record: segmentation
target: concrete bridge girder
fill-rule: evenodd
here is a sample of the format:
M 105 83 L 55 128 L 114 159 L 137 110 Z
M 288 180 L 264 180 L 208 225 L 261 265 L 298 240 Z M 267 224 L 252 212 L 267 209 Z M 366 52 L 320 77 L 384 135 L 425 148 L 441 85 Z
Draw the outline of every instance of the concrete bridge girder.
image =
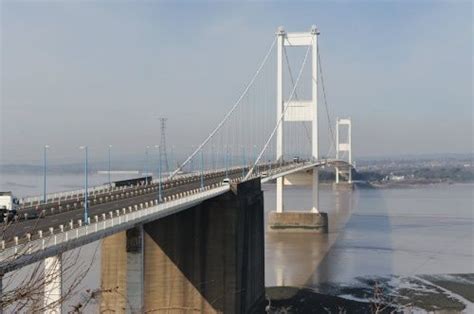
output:
M 102 289 L 117 287 L 123 295 L 129 295 L 134 308 L 143 312 L 167 310 L 184 312 L 197 311 L 208 313 L 238 313 L 263 312 L 264 297 L 264 260 L 263 193 L 258 179 L 231 186 L 229 192 L 203 202 L 184 211 L 144 224 L 141 232 L 122 232 L 106 239 L 102 245 L 103 253 L 102 268 L 105 275 L 102 281 Z M 126 305 L 119 294 L 107 294 L 101 301 L 101 309 L 110 309 L 123 312 Z M 137 283 L 133 276 L 124 276 L 128 268 L 143 279 L 142 288 L 137 288 Z M 143 299 L 139 300 L 135 289 L 143 289 Z M 135 258 L 135 263 L 130 263 Z

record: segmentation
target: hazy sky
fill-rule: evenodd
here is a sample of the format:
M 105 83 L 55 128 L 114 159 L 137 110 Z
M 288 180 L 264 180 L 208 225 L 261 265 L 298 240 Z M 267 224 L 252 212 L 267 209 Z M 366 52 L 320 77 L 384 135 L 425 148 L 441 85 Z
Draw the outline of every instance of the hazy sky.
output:
M 470 1 L 329 2 L 227 3 L 198 2 L 186 3 L 87 1 L 80 2 L 42 1 L 21 2 L 1 0 L 1 63 L 0 152 L 1 162 L 22 162 L 40 160 L 44 142 L 53 146 L 51 156 L 59 161 L 80 159 L 79 145 L 89 144 L 93 158 L 100 158 L 109 142 L 117 151 L 142 153 L 145 146 L 158 142 L 159 130 L 156 116 L 168 116 L 168 140 L 177 146 L 188 147 L 199 142 L 235 101 L 265 53 L 278 26 L 283 24 L 288 31 L 306 31 L 315 23 L 321 29 L 320 44 L 331 116 L 352 116 L 355 156 L 381 156 L 435 153 L 468 153 L 473 151 L 473 103 L 472 99 L 473 43 L 472 5 Z

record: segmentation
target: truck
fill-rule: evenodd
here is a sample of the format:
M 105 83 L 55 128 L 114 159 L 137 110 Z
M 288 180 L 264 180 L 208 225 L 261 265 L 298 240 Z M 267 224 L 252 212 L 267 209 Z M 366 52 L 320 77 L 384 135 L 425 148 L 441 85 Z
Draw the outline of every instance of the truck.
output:
M 19 199 L 12 194 L 12 192 L 0 192 L 0 222 L 4 222 L 5 221 L 7 222 L 13 220 L 17 215 L 17 211 L 20 205 L 19 200 Z

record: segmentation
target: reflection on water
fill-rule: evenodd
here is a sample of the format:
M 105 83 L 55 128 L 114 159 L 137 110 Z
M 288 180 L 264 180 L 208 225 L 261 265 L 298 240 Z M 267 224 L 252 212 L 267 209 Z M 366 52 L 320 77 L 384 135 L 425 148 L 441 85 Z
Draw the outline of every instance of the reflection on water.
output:
M 357 189 L 353 191 L 333 191 L 328 188 L 322 190 L 321 210 L 329 212 L 330 222 L 330 233 L 326 236 L 302 234 L 298 235 L 274 234 L 266 234 L 266 286 L 282 285 L 306 286 L 320 288 L 322 283 L 346 283 L 356 281 L 358 277 L 374 275 L 403 275 L 459 273 L 474 273 L 474 248 L 473 185 L 440 185 L 408 189 L 393 189 L 381 190 Z M 310 200 L 309 188 L 289 188 L 285 201 L 287 210 L 296 209 L 301 210 L 309 208 Z M 265 208 L 267 212 L 274 209 L 274 192 L 272 187 L 267 187 Z
M 354 191 L 347 190 L 343 191 L 332 191 L 330 186 L 323 186 L 320 193 L 320 210 L 328 213 L 329 221 L 329 234 L 293 233 L 279 233 L 267 232 L 266 237 L 265 249 L 266 269 L 266 286 L 306 286 L 312 277 L 321 278 L 321 274 L 329 275 L 330 269 L 325 265 L 321 265 L 324 258 L 335 242 L 339 233 L 344 227 L 352 211 L 354 199 L 353 195 Z M 284 203 L 286 211 L 308 211 L 311 207 L 311 187 L 293 187 L 285 187 Z M 274 210 L 275 196 L 274 186 L 268 185 L 265 194 L 265 213 Z M 316 269 L 322 270 L 320 276 L 313 276 Z

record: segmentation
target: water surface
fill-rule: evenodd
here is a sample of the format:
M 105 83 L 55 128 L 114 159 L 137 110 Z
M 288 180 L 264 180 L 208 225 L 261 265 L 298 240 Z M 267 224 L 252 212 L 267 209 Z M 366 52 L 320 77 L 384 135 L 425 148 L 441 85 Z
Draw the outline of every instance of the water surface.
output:
M 328 185 L 322 185 L 320 195 L 320 209 L 329 214 L 330 232 L 326 235 L 265 233 L 265 286 L 290 286 L 307 287 L 326 293 L 342 294 L 333 287 L 347 287 L 361 282 L 370 277 L 383 277 L 401 284 L 404 280 L 391 280 L 396 277 L 474 273 L 474 215 L 473 202 L 474 184 L 456 184 L 452 185 L 431 185 L 414 188 L 380 189 L 356 189 L 352 191 L 335 191 Z M 84 291 L 97 289 L 100 285 L 101 240 L 82 248 L 80 255 L 71 251 L 70 256 L 79 256 L 79 265 L 93 265 L 77 290 L 77 294 L 67 303 L 76 305 L 84 296 Z M 18 196 L 38 195 L 42 193 L 42 176 L 22 175 L 1 175 L 0 180 L 0 190 L 11 190 Z M 285 187 L 285 210 L 309 210 L 311 206 L 311 187 Z M 48 177 L 48 191 L 53 192 L 82 188 L 83 179 L 81 175 L 53 175 Z M 265 198 L 265 214 L 275 209 L 275 185 L 269 184 L 263 186 Z M 89 177 L 91 185 L 107 183 L 107 175 L 94 174 Z M 113 175 L 112 180 L 127 178 L 131 175 Z M 93 301 L 88 308 L 93 310 L 97 306 Z M 9 276 L 13 281 L 15 276 Z

